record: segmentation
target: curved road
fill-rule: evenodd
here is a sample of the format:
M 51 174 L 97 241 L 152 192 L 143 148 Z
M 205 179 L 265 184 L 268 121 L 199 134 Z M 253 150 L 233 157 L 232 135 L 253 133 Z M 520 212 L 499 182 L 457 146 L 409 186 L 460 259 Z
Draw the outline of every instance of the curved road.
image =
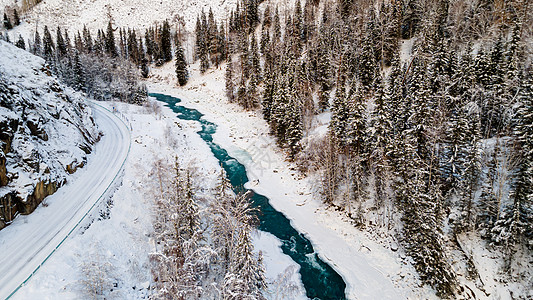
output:
M 87 166 L 71 177 L 69 183 L 61 188 L 53 195 L 46 198 L 47 207 L 39 206 L 32 215 L 18 217 L 11 225 L 0 231 L 0 299 L 6 299 L 23 284 L 62 243 L 100 200 L 121 171 L 129 152 L 130 142 L 130 134 L 126 125 L 112 113 L 96 104 L 92 104 L 93 114 L 98 127 L 104 134 L 101 139 L 95 146 L 93 153 L 89 157 Z

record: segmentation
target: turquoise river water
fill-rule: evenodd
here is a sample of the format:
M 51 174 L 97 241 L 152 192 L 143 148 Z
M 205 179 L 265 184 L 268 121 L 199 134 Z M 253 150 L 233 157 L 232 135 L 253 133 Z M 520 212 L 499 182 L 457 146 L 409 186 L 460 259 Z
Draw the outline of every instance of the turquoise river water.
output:
M 294 229 L 289 220 L 281 213 L 275 210 L 270 204 L 268 198 L 255 192 L 251 199 L 253 205 L 259 209 L 259 230 L 269 232 L 283 242 L 281 248 L 284 253 L 292 258 L 300 267 L 300 274 L 307 296 L 311 299 L 334 300 L 345 300 L 345 291 L 346 285 L 341 276 L 337 273 L 315 253 L 311 244 L 305 236 Z M 152 93 L 151 96 L 164 103 L 176 113 L 179 119 L 196 121 L 200 123 L 202 128 L 198 133 L 203 140 L 207 143 L 215 157 L 220 161 L 236 193 L 244 190 L 243 186 L 248 180 L 245 167 L 235 159 L 228 155 L 227 151 L 213 142 L 213 135 L 216 130 L 216 125 L 202 118 L 203 114 L 194 109 L 190 109 L 178 104 L 182 100 L 167 95 Z

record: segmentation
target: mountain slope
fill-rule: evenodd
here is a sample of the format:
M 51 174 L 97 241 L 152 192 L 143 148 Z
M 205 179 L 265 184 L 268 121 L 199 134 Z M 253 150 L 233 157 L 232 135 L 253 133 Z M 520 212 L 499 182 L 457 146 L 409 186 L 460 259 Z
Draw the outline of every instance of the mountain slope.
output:
M 52 76 L 41 58 L 36 57 L 7 43 L 0 41 L 0 202 L 0 229 L 9 224 L 19 213 L 30 214 L 45 197 L 53 193 L 68 180 L 68 176 L 84 165 L 93 145 L 100 136 L 93 119 L 91 110 L 83 101 L 79 94 L 65 88 Z

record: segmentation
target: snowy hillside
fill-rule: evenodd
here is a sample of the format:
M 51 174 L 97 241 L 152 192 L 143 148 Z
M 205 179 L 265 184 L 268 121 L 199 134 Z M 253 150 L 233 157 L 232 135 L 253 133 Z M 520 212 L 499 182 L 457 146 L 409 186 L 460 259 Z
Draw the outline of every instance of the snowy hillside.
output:
M 52 28 L 59 26 L 67 28 L 72 32 L 81 31 L 85 23 L 91 29 L 103 28 L 111 18 L 117 27 L 145 28 L 168 18 L 174 24 L 179 18 L 183 18 L 188 30 L 192 31 L 197 15 L 203 10 L 208 11 L 211 6 L 214 10 L 215 17 L 222 19 L 226 18 L 231 10 L 236 4 L 237 0 L 203 0 L 195 1 L 187 0 L 177 1 L 163 0 L 159 1 L 143 0 L 110 1 L 104 0 L 89 1 L 77 0 L 73 1 L 57 0 L 45 0 L 33 8 L 31 12 L 25 17 L 20 29 L 32 32 L 36 26 L 48 25 Z M 0 5 L 0 12 L 3 12 L 5 5 L 12 5 L 18 1 L 12 0 L 1 0 Z
M 0 186 L 0 229 L 10 223 L 18 213 L 27 214 L 32 212 L 46 196 L 52 194 L 68 180 L 68 175 L 84 166 L 88 154 L 92 151 L 92 147 L 99 137 L 99 132 L 91 116 L 91 109 L 85 105 L 79 94 L 65 88 L 51 75 L 43 60 L 17 48 L 10 44 L 0 41 Z

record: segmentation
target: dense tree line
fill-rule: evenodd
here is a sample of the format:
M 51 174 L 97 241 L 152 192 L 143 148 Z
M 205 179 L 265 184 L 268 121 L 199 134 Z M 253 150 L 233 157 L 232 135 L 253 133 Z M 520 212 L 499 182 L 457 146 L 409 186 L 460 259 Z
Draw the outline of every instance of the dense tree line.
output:
M 53 33 L 46 25 L 43 29 L 42 34 L 39 30 L 35 31 L 33 39 L 26 42 L 20 34 L 14 45 L 45 58 L 52 72 L 56 73 L 65 83 L 78 90 L 85 92 L 94 99 L 105 100 L 113 98 L 123 101 L 134 103 L 143 102 L 147 95 L 144 85 L 140 83 L 140 77 L 148 77 L 150 63 L 159 66 L 172 60 L 174 48 L 176 55 L 176 71 L 179 85 L 185 85 L 188 79 L 187 63 L 185 58 L 184 51 L 177 36 L 173 39 L 170 24 L 167 20 L 160 25 L 156 25 L 146 29 L 144 36 L 140 35 L 138 30 L 129 28 L 116 28 L 110 21 L 105 30 L 100 29 L 92 33 L 85 26 L 82 31 L 72 35 L 66 30 L 59 27 Z M 9 33 L 0 37 L 9 42 Z M 177 44 L 172 46 L 172 40 Z
M 160 191 L 156 195 L 155 223 L 154 228 L 156 233 L 157 251 L 151 254 L 156 291 L 153 298 L 160 299 L 265 299 L 263 295 L 266 285 L 261 251 L 257 254 L 253 252 L 251 235 L 255 222 L 255 210 L 251 205 L 247 195 L 234 195 L 225 173 L 221 171 L 218 183 L 212 192 L 212 199 L 206 201 L 197 195 L 197 191 L 202 184 L 202 178 L 194 174 L 193 168 L 181 169 L 176 158 L 172 178 L 167 178 L 165 167 L 160 164 L 155 167 L 154 172 L 159 180 Z
M 506 257 L 502 270 L 509 272 L 515 251 L 528 248 L 530 254 L 533 235 L 533 170 L 532 165 L 531 44 L 525 42 L 532 37 L 531 16 L 525 1 L 488 2 L 435 0 L 373 1 L 330 1 L 320 10 L 319 1 L 297 1 L 293 11 L 282 11 L 265 3 L 264 15 L 258 16 L 258 1 L 241 1 L 230 15 L 225 40 L 227 44 L 226 91 L 229 100 L 240 104 L 246 109 L 260 109 L 279 145 L 288 149 L 289 158 L 298 161 L 303 169 L 321 174 L 322 196 L 326 203 L 345 211 L 359 227 L 376 227 L 399 239 L 425 282 L 435 287 L 439 295 L 446 297 L 459 293 L 459 285 L 445 245 L 463 232 L 476 232 Z M 203 72 L 209 68 L 211 54 L 207 41 L 213 39 L 216 25 L 209 13 L 209 19 L 203 14 L 198 18 L 196 51 Z M 305 140 L 317 114 L 331 115 L 328 135 L 320 140 Z M 411 54 L 401 56 L 401 43 L 413 43 Z

